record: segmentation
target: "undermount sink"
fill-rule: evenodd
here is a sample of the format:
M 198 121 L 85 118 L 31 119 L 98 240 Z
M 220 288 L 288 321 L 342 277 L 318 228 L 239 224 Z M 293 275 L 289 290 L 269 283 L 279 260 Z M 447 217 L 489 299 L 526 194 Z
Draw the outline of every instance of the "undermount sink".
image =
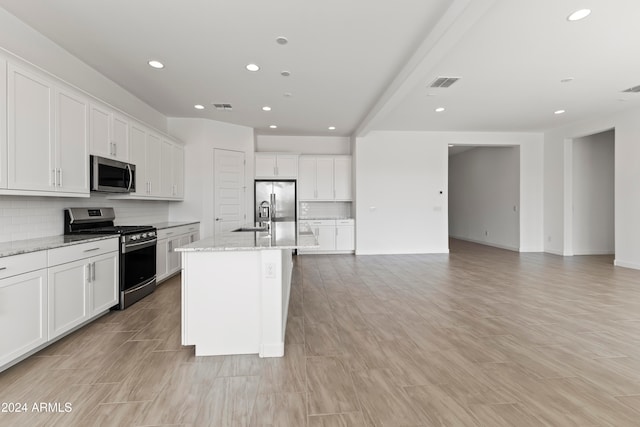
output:
M 242 227 L 231 231 L 234 232 L 264 232 L 268 231 L 268 228 L 266 227 L 259 227 L 255 226 L 257 227 Z

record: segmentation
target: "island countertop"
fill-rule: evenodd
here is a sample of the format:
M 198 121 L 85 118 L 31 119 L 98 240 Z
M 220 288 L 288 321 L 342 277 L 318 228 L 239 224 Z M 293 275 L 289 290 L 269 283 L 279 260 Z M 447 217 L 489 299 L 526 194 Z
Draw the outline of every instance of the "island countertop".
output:
M 316 238 L 309 227 L 302 226 L 297 230 L 295 222 L 276 222 L 272 228 L 272 232 L 227 232 L 218 234 L 214 237 L 206 238 L 184 246 L 174 249 L 179 252 L 204 252 L 262 250 L 275 249 L 290 249 L 313 248 L 318 247 L 318 243 Z

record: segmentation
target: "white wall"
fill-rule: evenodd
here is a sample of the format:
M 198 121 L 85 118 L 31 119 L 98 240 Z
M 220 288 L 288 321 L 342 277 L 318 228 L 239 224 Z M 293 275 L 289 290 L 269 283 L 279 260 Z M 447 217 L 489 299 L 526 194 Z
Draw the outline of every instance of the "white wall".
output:
M 519 250 L 520 153 L 519 147 L 479 147 L 449 157 L 449 234 L 453 237 L 513 250 Z
M 358 198 L 356 209 L 356 254 L 442 253 L 448 252 L 447 213 L 447 143 L 430 144 L 423 132 L 372 132 L 366 137 L 356 139 L 356 187 Z
M 637 221 L 640 216 L 640 192 L 638 191 L 640 179 L 640 143 L 640 108 L 615 115 L 576 123 L 546 132 L 544 137 L 545 143 L 545 184 L 544 188 L 545 224 L 545 251 L 563 254 L 568 245 L 565 241 L 565 234 L 572 217 L 570 213 L 573 196 L 564 184 L 570 180 L 572 159 L 570 147 L 572 139 L 594 134 L 611 129 L 615 130 L 615 265 L 640 269 L 640 226 Z
M 33 197 L 29 196 L 0 196 L 0 242 L 6 242 L 54 236 L 63 234 L 63 210 L 72 207 L 113 207 L 116 215 L 116 223 L 120 225 L 143 225 L 166 221 L 168 217 L 169 202 L 156 201 L 120 200 L 109 199 L 107 195 L 98 193 L 92 193 L 90 198 Z
M 0 49 L 5 50 L 13 54 L 80 89 L 133 116 L 151 126 L 166 133 L 166 118 L 160 113 L 68 52 L 0 7 Z
M 432 197 L 432 192 L 442 190 L 447 194 L 448 171 L 447 166 L 448 144 L 500 146 L 520 146 L 520 252 L 543 251 L 543 135 L 534 133 L 413 132 L 377 131 L 356 139 L 355 152 L 355 175 L 357 196 L 356 217 L 357 253 L 389 253 L 444 252 L 448 250 L 448 210 L 447 201 Z M 378 205 L 384 207 L 384 216 L 369 211 L 369 207 Z M 388 232 L 380 232 L 379 219 L 388 225 Z M 442 206 L 442 212 L 433 211 L 438 206 Z M 402 233 L 395 233 L 396 227 L 401 227 Z
M 303 154 L 351 154 L 351 143 L 349 137 L 311 136 L 289 136 L 267 135 L 256 135 L 256 152 L 289 152 Z
M 572 251 L 574 255 L 605 254 L 613 254 L 615 250 L 614 185 L 615 170 L 614 149 L 614 130 L 597 134 L 573 139 L 572 174 L 573 212 L 572 231 Z
M 254 152 L 254 136 L 252 128 L 219 122 L 207 119 L 183 118 L 168 118 L 169 132 L 185 142 L 185 193 L 184 202 L 171 205 L 169 211 L 169 220 L 197 220 L 201 222 L 201 237 L 208 237 L 214 235 L 214 184 L 213 157 L 214 149 L 224 149 L 244 152 L 246 164 L 245 171 L 245 184 L 247 188 L 245 199 L 245 205 L 249 210 L 253 204 Z

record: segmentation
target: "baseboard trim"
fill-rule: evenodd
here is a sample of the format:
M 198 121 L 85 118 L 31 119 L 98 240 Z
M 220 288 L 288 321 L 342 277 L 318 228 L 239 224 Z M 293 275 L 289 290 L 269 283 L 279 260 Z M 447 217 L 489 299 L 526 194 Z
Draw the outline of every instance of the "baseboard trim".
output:
M 616 259 L 614 261 L 614 266 L 632 269 L 639 270 L 640 270 L 640 264 L 636 263 L 623 261 Z
M 517 247 L 506 245 L 485 241 L 478 240 L 469 238 L 454 236 L 452 234 L 451 238 L 456 240 L 460 240 L 469 242 L 498 248 L 517 252 L 520 252 L 520 249 Z

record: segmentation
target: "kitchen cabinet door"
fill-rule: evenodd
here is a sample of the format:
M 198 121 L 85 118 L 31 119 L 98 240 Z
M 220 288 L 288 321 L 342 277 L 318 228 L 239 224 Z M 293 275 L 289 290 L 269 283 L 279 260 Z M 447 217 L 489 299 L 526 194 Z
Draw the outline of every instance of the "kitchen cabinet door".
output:
M 167 256 L 167 265 L 168 274 L 173 274 L 181 269 L 181 254 L 173 249 L 181 246 L 180 242 L 181 240 L 181 236 L 176 236 L 168 239 Z
M 336 248 L 336 240 L 335 225 L 322 225 L 318 226 L 315 226 L 317 239 L 320 246 L 314 250 L 321 251 L 334 251 Z
M 90 109 L 90 138 L 91 154 L 103 157 L 111 158 L 115 158 L 113 144 L 111 140 L 110 125 L 110 111 L 104 106 L 96 104 L 91 104 Z
M 161 158 L 161 164 L 160 168 L 161 172 L 160 177 L 160 195 L 169 198 L 173 197 L 174 189 L 173 164 L 172 158 L 173 150 L 172 143 L 163 139 L 161 142 L 161 148 L 160 152 Z
M 129 147 L 129 128 L 128 119 L 118 113 L 112 112 L 110 116 L 110 131 L 113 154 L 114 158 L 121 161 L 128 161 Z
M 149 133 L 147 135 L 146 162 L 146 168 L 148 187 L 148 195 L 157 197 L 161 195 L 161 176 L 162 172 L 161 165 L 161 140 L 159 136 L 155 134 Z
M 0 367 L 45 343 L 48 339 L 47 324 L 48 320 L 47 309 L 47 269 L 41 269 L 30 273 L 21 274 L 0 280 L 0 337 Z
M 91 276 L 90 280 L 91 286 L 91 297 L 90 316 L 96 315 L 108 310 L 119 302 L 119 279 L 118 275 L 119 261 L 119 252 L 112 252 L 100 256 L 91 258 Z
M 7 78 L 7 63 L 4 59 L 0 58 L 0 189 L 7 189 L 7 84 L 6 86 Z
M 338 251 L 353 251 L 355 247 L 354 244 L 354 225 L 336 225 L 336 236 L 335 249 Z
M 13 64 L 9 64 L 7 85 L 8 91 L 7 98 L 8 130 L 7 185 L 8 189 L 54 191 L 55 178 L 54 93 L 53 84 L 36 74 L 18 67 Z
M 136 191 L 131 193 L 138 196 L 143 195 L 144 196 L 148 194 L 148 186 L 146 162 L 146 154 L 147 134 L 145 128 L 136 124 L 131 124 L 130 129 L 129 161 L 135 165 L 136 184 Z
M 175 198 L 182 199 L 184 198 L 184 147 L 177 144 L 173 146 L 173 152 L 172 156 L 173 162 L 173 170 L 174 190 L 173 195 Z
M 304 156 L 300 156 L 299 160 L 298 177 L 297 185 L 298 197 L 299 200 L 314 200 L 316 197 L 316 161 L 315 157 Z
M 298 176 L 298 155 L 285 155 L 277 154 L 276 157 L 276 177 L 282 179 L 296 179 Z
M 84 259 L 48 268 L 48 335 L 49 341 L 79 325 L 88 319 L 90 302 L 89 297 L 90 263 L 88 259 Z
M 348 201 L 352 200 L 352 161 L 350 156 L 345 156 L 343 157 L 335 157 L 334 162 L 334 176 L 335 200 Z
M 158 282 L 164 279 L 168 274 L 168 239 L 161 239 L 157 241 L 156 264 L 156 281 Z
M 334 200 L 334 162 L 332 157 L 317 157 L 316 176 L 316 200 Z
M 274 178 L 276 175 L 276 155 L 266 154 L 255 154 L 255 178 Z
M 56 104 L 56 159 L 54 168 L 55 172 L 54 181 L 56 191 L 89 194 L 89 167 L 88 144 L 88 117 L 89 105 L 87 100 L 79 94 L 71 91 L 57 89 L 55 94 Z

